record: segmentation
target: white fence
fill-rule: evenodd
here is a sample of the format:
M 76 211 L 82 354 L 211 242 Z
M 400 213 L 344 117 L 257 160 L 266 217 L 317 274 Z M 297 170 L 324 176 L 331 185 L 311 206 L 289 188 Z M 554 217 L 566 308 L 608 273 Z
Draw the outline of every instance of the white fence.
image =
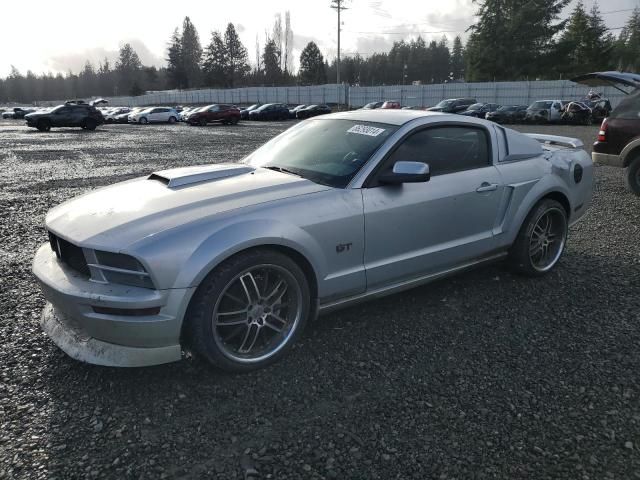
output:
M 348 93 L 348 105 L 353 108 L 360 107 L 370 102 L 375 102 L 387 100 L 397 100 L 404 106 L 433 106 L 443 99 L 467 97 L 476 98 L 478 102 L 497 103 L 501 105 L 530 105 L 533 101 L 545 99 L 577 100 L 585 97 L 589 90 L 588 87 L 565 80 L 552 81 L 495 82 L 489 83 L 452 83 L 431 85 L 401 86 L 350 87 Z M 596 89 L 609 99 L 614 107 L 625 95 L 613 87 L 605 87 Z
M 444 99 L 450 98 L 471 97 L 481 102 L 497 103 L 503 105 L 528 105 L 536 100 L 547 99 L 576 100 L 584 97 L 590 88 L 565 80 L 549 81 L 498 82 L 482 83 L 455 83 L 409 86 L 384 86 L 362 87 L 334 84 L 313 86 L 275 87 L 253 87 L 230 89 L 175 90 L 151 92 L 138 96 L 106 97 L 111 106 L 141 106 L 164 105 L 170 106 L 181 105 L 220 103 L 241 104 L 263 103 L 308 104 L 336 104 L 347 105 L 351 108 L 358 108 L 370 102 L 397 100 L 404 106 L 432 106 Z M 624 94 L 612 87 L 598 88 L 615 107 Z M 63 101 L 41 103 L 52 105 L 63 103 Z
M 130 97 L 105 97 L 112 106 L 180 105 L 222 103 L 236 104 L 267 103 L 304 104 L 344 104 L 347 99 L 347 85 L 330 84 L 315 86 L 274 87 L 252 87 L 232 89 L 217 89 L 177 90 L 154 92 L 150 92 L 140 96 Z

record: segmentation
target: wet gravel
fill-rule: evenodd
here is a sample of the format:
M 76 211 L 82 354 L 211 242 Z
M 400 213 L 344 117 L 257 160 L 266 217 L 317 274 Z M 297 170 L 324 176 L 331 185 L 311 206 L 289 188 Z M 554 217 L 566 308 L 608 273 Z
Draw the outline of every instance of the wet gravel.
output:
M 103 126 L 95 132 L 62 129 L 40 134 L 17 122 L 1 121 L 0 130 L 0 478 L 63 479 L 87 478 L 131 479 L 241 479 L 252 473 L 275 479 L 627 479 L 640 478 L 640 200 L 625 191 L 620 169 L 597 168 L 594 204 L 588 216 L 571 229 L 568 249 L 558 269 L 542 279 L 519 278 L 496 265 L 323 317 L 312 326 L 287 358 L 263 371 L 242 375 L 225 375 L 196 360 L 143 369 L 117 369 L 89 366 L 69 359 L 41 332 L 37 321 L 45 303 L 30 273 L 30 261 L 38 245 L 46 241 L 43 224 L 44 212 L 60 202 L 94 188 L 166 167 L 236 160 L 286 127 L 286 123 L 245 123 L 235 127 L 190 128 L 186 126 Z M 522 127 L 526 130 L 578 136 L 589 146 L 597 127 Z

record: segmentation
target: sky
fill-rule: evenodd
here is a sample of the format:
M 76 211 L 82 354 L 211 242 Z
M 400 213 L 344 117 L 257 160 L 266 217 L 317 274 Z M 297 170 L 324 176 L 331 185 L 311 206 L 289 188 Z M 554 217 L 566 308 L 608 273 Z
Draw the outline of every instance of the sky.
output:
M 329 8 L 330 0 L 236 0 L 232 1 L 192 0 L 187 1 L 163 0 L 146 1 L 114 0 L 107 2 L 89 2 L 85 0 L 2 0 L 1 19 L 3 44 L 0 48 L 0 77 L 8 76 L 12 64 L 24 74 L 28 69 L 37 73 L 79 71 L 87 59 L 96 65 L 106 57 L 114 65 L 119 47 L 128 42 L 134 47 L 145 65 L 164 66 L 167 43 L 174 29 L 180 26 L 184 17 L 188 15 L 197 28 L 203 46 L 208 43 L 212 30 L 223 31 L 229 21 L 235 25 L 248 52 L 251 64 L 256 62 L 256 37 L 262 49 L 266 34 L 271 32 L 276 14 L 290 11 L 294 52 L 295 67 L 301 51 L 310 40 L 315 41 L 327 59 L 335 58 L 337 48 L 337 17 L 335 11 Z M 470 0 L 346 0 L 347 9 L 342 15 L 341 52 L 345 55 L 357 53 L 367 56 L 374 52 L 387 51 L 394 41 L 414 37 L 419 33 L 427 40 L 438 39 L 445 35 L 451 40 L 459 34 L 466 38 L 465 30 L 472 23 L 477 6 Z M 625 10 L 640 6 L 640 0 L 599 0 L 599 6 L 605 20 L 609 28 L 622 27 L 631 12 Z M 596 0 L 584 0 L 588 10 Z M 568 14 L 577 0 L 564 11 Z

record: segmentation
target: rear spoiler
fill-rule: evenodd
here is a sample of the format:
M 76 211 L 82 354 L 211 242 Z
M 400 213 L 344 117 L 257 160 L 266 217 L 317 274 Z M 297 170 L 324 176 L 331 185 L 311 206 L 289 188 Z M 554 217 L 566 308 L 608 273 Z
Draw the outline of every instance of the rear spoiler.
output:
M 536 140 L 541 143 L 549 145 L 567 147 L 576 149 L 584 147 L 583 141 L 575 138 L 561 136 L 532 133 L 526 133 L 526 135 Z

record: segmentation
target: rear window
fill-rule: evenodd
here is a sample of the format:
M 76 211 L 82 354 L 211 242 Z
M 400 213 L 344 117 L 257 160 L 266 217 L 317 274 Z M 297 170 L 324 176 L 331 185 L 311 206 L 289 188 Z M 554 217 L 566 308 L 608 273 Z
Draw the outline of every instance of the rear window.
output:
M 640 119 L 640 90 L 625 97 L 615 109 L 610 113 L 610 118 L 629 119 Z

